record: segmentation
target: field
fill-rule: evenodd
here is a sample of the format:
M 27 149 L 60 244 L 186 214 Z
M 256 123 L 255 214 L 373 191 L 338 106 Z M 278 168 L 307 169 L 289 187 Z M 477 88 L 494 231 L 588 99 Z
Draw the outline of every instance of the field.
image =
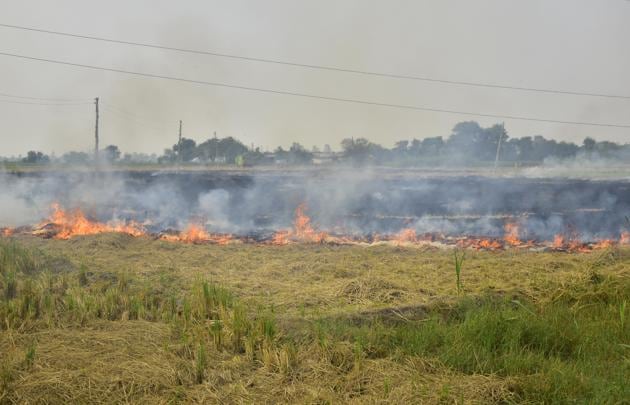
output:
M 230 244 L 225 246 L 176 243 L 118 234 L 103 234 L 63 240 L 48 240 L 27 236 L 0 239 L 0 403 L 106 403 L 117 402 L 169 403 L 186 402 L 227 403 L 560 403 L 564 402 L 621 403 L 630 398 L 630 313 L 630 249 L 617 248 L 581 254 L 511 250 L 496 252 L 466 251 L 458 283 L 453 251 L 428 247 L 364 246 Z

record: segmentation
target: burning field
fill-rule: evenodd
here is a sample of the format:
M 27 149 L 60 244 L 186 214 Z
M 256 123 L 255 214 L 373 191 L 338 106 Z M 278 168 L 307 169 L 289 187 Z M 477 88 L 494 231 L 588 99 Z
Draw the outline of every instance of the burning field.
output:
M 82 173 L 7 175 L 2 177 L 0 263 L 0 403 L 109 403 L 113 402 L 296 403 L 622 403 L 628 396 L 629 355 L 630 241 L 626 216 L 630 210 L 630 184 L 623 181 L 590 181 L 559 179 L 511 179 L 453 176 L 423 177 L 392 173 L 368 174 L 292 173 Z
M 2 180 L 6 194 L 2 203 L 15 206 L 0 218 L 2 234 L 29 233 L 46 238 L 67 239 L 78 236 L 106 233 L 122 233 L 134 236 L 188 243 L 240 243 L 285 245 L 294 243 L 353 244 L 366 245 L 385 244 L 467 248 L 481 250 L 525 249 L 587 252 L 630 243 L 630 223 L 626 215 L 630 208 L 630 183 L 623 181 L 595 181 L 560 179 L 496 179 L 484 177 L 410 177 L 399 173 L 389 174 L 272 173 L 258 174 L 220 172 L 216 173 L 71 173 L 67 175 L 38 174 L 16 178 L 5 176 Z
M 243 236 L 226 233 L 218 234 L 209 233 L 202 221 L 187 224 L 182 230 L 167 230 L 157 233 L 151 233 L 140 223 L 133 221 L 111 221 L 104 223 L 87 217 L 79 207 L 67 212 L 56 203 L 51 206 L 52 215 L 43 222 L 33 227 L 25 226 L 18 228 L 3 228 L 2 232 L 6 237 L 18 233 L 28 233 L 45 238 L 68 239 L 78 236 L 93 235 L 104 233 L 121 233 L 137 237 L 143 236 L 175 242 L 203 244 L 256 243 L 279 245 L 286 245 L 292 243 L 301 243 L 359 245 L 392 244 L 399 246 L 419 246 L 428 245 L 445 248 L 467 248 L 477 250 L 529 249 L 538 251 L 545 250 L 588 253 L 592 251 L 630 244 L 630 232 L 622 230 L 618 239 L 583 240 L 578 232 L 569 228 L 566 233 L 556 234 L 552 241 L 528 240 L 521 240 L 519 221 L 524 223 L 525 219 L 517 220 L 509 217 L 504 219 L 504 233 L 502 237 L 469 236 L 449 236 L 438 233 L 428 233 L 418 234 L 414 228 L 404 228 L 394 234 L 382 234 L 374 233 L 367 236 L 336 234 L 318 230 L 307 214 L 307 206 L 304 202 L 295 209 L 295 217 L 292 228 L 275 231 L 267 236 L 251 234 Z

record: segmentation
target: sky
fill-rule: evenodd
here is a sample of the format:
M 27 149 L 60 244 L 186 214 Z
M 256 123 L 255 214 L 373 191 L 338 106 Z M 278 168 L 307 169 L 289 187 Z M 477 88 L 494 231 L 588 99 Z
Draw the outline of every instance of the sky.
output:
M 83 0 L 19 1 L 0 0 L 0 23 L 139 42 L 309 64 L 453 80 L 630 96 L 630 0 L 389 0 L 361 0 L 173 1 L 151 0 L 93 2 Z M 484 126 L 504 121 L 510 136 L 542 135 L 554 139 L 581 143 L 585 136 L 624 143 L 630 142 L 630 129 L 596 127 L 485 118 L 344 103 L 138 77 L 0 56 L 0 93 L 29 97 L 79 100 L 82 104 L 58 106 L 13 103 L 38 101 L 0 96 L 0 156 L 23 155 L 30 149 L 59 155 L 69 150 L 89 151 L 93 148 L 94 96 L 101 99 L 100 133 L 102 145 L 117 144 L 123 152 L 159 153 L 177 141 L 178 121 L 183 120 L 183 135 L 200 142 L 216 134 L 220 137 L 232 136 L 268 151 L 297 141 L 308 148 L 328 144 L 336 150 L 344 137 L 364 137 L 389 147 L 399 140 L 450 134 L 456 122 L 474 119 Z M 332 72 L 144 48 L 0 28 L 0 52 L 237 85 L 342 98 L 490 114 L 523 116 L 566 121 L 583 121 L 630 125 L 630 99 L 613 99 L 461 86 Z

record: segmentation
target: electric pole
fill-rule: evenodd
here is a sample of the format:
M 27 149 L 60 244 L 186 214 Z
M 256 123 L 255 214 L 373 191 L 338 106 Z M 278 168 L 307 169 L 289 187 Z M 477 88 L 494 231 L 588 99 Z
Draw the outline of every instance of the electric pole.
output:
M 502 139 L 505 133 L 504 124 L 505 123 L 502 123 L 498 141 L 497 149 L 495 159 L 494 168 L 493 173 L 497 170 L 498 163 L 500 155 L 500 149 L 502 141 Z
M 178 157 L 179 165 L 181 165 L 182 161 L 182 120 L 180 120 L 179 123 L 179 129 L 178 148 Z
M 96 97 L 95 100 L 95 145 L 94 154 L 95 162 L 99 161 L 98 160 L 99 148 L 99 97 Z
M 216 133 L 216 131 L 214 131 L 214 136 L 215 152 L 213 162 L 216 166 L 217 163 L 218 155 L 218 141 Z

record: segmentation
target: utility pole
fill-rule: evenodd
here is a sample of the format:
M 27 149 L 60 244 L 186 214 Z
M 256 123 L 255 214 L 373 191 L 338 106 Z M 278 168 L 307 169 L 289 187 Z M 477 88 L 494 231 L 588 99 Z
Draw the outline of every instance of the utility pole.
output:
M 182 145 L 182 120 L 180 120 L 179 123 L 179 129 L 178 148 L 178 157 L 179 165 L 181 165 L 182 161 L 182 149 L 181 151 Z
M 217 162 L 218 156 L 218 141 L 216 131 L 214 131 L 215 151 L 214 157 L 213 161 L 215 165 L 219 162 Z
M 505 133 L 504 127 L 504 123 L 502 123 L 501 128 L 502 129 L 500 132 L 499 137 L 496 154 L 494 166 L 494 170 L 492 171 L 496 172 L 500 155 L 500 149 L 502 141 L 503 136 Z
M 96 97 L 95 100 L 95 145 L 94 154 L 95 162 L 98 162 L 99 146 L 99 97 Z

